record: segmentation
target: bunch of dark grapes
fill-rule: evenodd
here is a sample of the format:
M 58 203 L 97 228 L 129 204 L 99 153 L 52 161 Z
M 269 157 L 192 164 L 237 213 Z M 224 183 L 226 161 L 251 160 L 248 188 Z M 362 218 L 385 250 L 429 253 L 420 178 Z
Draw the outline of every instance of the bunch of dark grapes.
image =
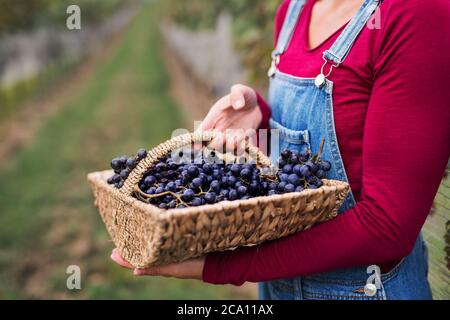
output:
M 147 155 L 147 151 L 144 149 L 139 149 L 136 155 L 131 157 L 124 156 L 120 156 L 112 159 L 111 163 L 111 167 L 114 171 L 114 175 L 107 179 L 108 184 L 113 184 L 117 188 L 121 188 L 130 173 L 132 169 L 134 169 L 140 160 L 144 159 Z
M 193 151 L 186 157 L 180 154 L 184 161 L 177 161 L 169 156 L 159 158 L 153 166 L 147 171 L 134 192 L 134 196 L 140 200 L 154 205 L 162 209 L 167 209 L 192 207 L 215 203 L 226 200 L 248 199 L 253 197 L 264 196 L 294 192 L 300 192 L 306 189 L 313 189 L 321 187 L 323 183 L 321 179 L 325 177 L 325 173 L 330 170 L 331 164 L 327 161 L 320 159 L 320 153 L 313 157 L 309 151 L 300 153 L 283 149 L 278 163 L 279 169 L 277 173 L 273 173 L 270 167 L 258 167 L 254 164 L 246 163 L 241 157 L 232 163 L 217 162 L 217 157 L 213 154 L 206 158 L 202 157 L 201 151 Z M 140 159 L 147 155 L 142 148 L 136 156 L 131 158 L 119 157 L 112 160 L 111 165 L 116 173 L 108 179 L 108 183 L 113 184 L 118 188 L 122 186 L 124 181 Z
M 215 163 L 209 159 L 203 159 L 193 152 L 191 156 L 197 161 L 177 163 L 170 157 L 162 157 L 149 169 L 139 184 L 139 189 L 134 194 L 139 199 L 157 206 L 162 209 L 181 208 L 215 203 L 226 200 L 248 199 L 254 197 L 268 195 L 269 191 L 276 188 L 277 182 L 276 177 L 268 175 L 269 171 L 257 168 L 256 164 L 244 163 L 242 158 L 233 163 Z
M 328 161 L 320 159 L 320 152 L 317 156 L 312 156 L 310 151 L 298 152 L 287 150 L 282 151 L 278 162 L 279 170 L 277 174 L 279 182 L 276 191 L 269 194 L 279 193 L 300 192 L 306 189 L 315 189 L 320 187 L 324 184 L 321 179 L 325 178 L 326 174 L 331 168 L 331 163 Z

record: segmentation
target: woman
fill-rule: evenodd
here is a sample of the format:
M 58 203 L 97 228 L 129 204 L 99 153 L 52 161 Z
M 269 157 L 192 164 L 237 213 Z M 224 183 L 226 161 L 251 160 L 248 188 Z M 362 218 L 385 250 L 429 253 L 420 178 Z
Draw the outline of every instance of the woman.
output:
M 426 249 L 420 234 L 450 154 L 450 92 L 448 85 L 450 66 L 447 55 L 450 51 L 450 3 L 446 0 L 427 1 L 423 0 L 291 0 L 282 2 L 277 13 L 275 24 L 276 43 L 270 75 L 269 100 L 267 104 L 252 88 L 241 85 L 232 86 L 231 93 L 215 103 L 202 123 L 201 129 L 251 128 L 266 127 L 280 129 L 280 148 L 301 149 L 307 144 L 316 152 L 322 137 L 327 138 L 323 157 L 333 162 L 333 170 L 329 177 L 350 182 L 351 192 L 344 203 L 337 218 L 295 235 L 253 247 L 240 248 L 233 251 L 210 254 L 205 257 L 171 265 L 135 271 L 137 275 L 159 275 L 198 279 L 215 284 L 229 283 L 239 285 L 247 281 L 260 282 L 260 297 L 267 299 L 431 299 L 427 277 Z M 365 293 L 364 287 L 369 277 L 367 266 L 378 265 L 382 271 L 376 291 Z M 132 267 L 113 250 L 112 258 L 123 267 Z

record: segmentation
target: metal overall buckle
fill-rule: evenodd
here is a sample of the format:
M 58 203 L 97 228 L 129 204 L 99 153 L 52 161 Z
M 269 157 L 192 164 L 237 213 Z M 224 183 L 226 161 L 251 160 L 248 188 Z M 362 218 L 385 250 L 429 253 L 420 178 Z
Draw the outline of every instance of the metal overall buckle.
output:
M 277 65 L 279 64 L 280 59 L 280 55 L 278 54 L 272 54 L 272 60 L 271 65 L 267 73 L 268 77 L 271 78 L 275 73 L 277 69 Z
M 316 86 L 316 87 L 320 88 L 325 84 L 326 80 L 330 75 L 333 69 L 339 67 L 339 63 L 331 63 L 325 56 L 325 54 L 324 53 L 322 57 L 324 61 L 324 62 L 321 68 L 320 74 L 316 76 L 314 82 Z M 326 75 L 324 71 L 327 64 L 331 64 L 330 65 L 328 72 L 327 71 Z

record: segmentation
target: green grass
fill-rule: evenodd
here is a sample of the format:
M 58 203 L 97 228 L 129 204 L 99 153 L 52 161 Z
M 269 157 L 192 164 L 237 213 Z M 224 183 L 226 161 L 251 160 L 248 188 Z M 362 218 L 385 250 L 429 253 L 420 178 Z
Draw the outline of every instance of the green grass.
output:
M 109 261 L 109 254 L 113 246 L 93 204 L 93 199 L 85 177 L 88 172 L 107 168 L 110 159 L 118 154 L 131 154 L 142 146 L 149 148 L 170 137 L 172 130 L 183 126 L 183 116 L 167 94 L 169 82 L 159 51 L 160 42 L 151 6 L 147 4 L 141 11 L 127 31 L 122 41 L 111 56 L 105 60 L 72 101 L 43 125 L 34 138 L 33 142 L 0 167 L 0 298 L 134 298 L 138 299 L 167 298 L 220 298 L 243 297 L 237 290 L 227 286 L 218 287 L 206 285 L 196 281 L 186 281 L 162 278 L 135 278 L 127 271 L 120 269 Z M 80 265 L 82 273 L 82 290 L 73 292 L 66 289 L 66 267 L 71 264 Z
M 428 278 L 432 288 L 434 299 L 450 299 L 450 271 L 447 267 L 448 254 L 446 254 L 446 247 L 445 236 L 447 231 L 446 226 L 450 218 L 450 187 L 450 176 L 445 179 L 442 182 L 435 199 L 435 211 L 432 215 L 428 217 L 424 229 L 424 237 L 428 246 L 429 266 L 429 274 Z

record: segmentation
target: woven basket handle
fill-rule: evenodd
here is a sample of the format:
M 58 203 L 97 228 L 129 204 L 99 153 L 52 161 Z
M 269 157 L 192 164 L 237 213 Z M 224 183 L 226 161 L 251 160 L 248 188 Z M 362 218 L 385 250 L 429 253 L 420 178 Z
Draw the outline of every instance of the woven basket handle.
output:
M 135 168 L 131 171 L 122 188 L 119 189 L 121 193 L 128 195 L 132 194 L 136 185 L 137 185 L 149 168 L 161 157 L 168 154 L 172 151 L 191 144 L 193 142 L 210 141 L 219 134 L 212 131 L 206 131 L 204 132 L 197 132 L 180 135 L 172 138 L 160 144 L 148 152 L 147 157 L 141 160 Z M 255 146 L 249 142 L 246 147 L 249 153 L 255 157 L 258 164 L 271 167 L 272 165 L 270 159 Z

